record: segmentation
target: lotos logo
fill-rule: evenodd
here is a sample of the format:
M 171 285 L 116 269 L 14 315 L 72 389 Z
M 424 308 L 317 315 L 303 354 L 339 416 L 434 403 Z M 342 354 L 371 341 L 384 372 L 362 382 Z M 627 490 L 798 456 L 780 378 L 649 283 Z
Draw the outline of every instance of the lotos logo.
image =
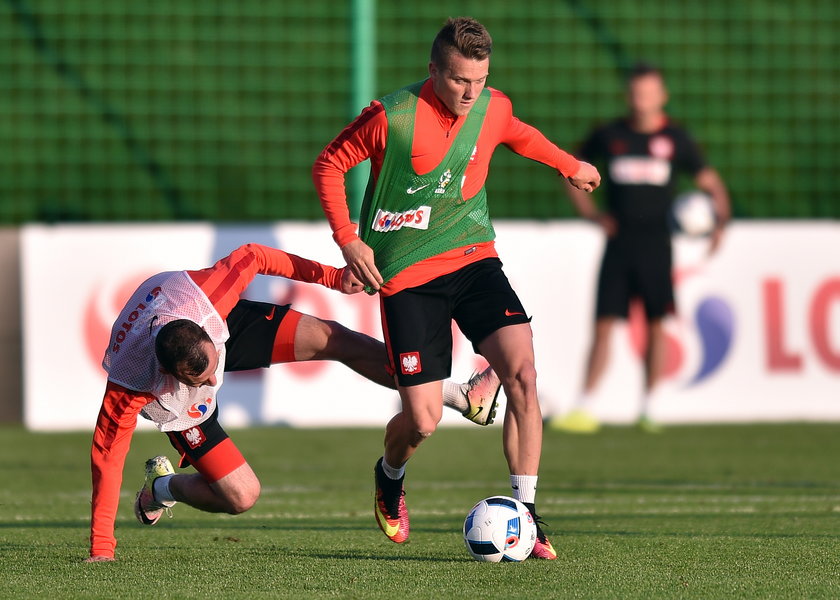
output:
M 421 206 L 417 208 L 403 212 L 397 212 L 393 213 L 379 209 L 374 219 L 371 227 L 374 231 L 383 232 L 396 231 L 404 227 L 423 230 L 428 229 L 431 210 L 431 206 Z
M 702 360 L 699 368 L 687 385 L 692 386 L 704 380 L 721 366 L 731 347 L 734 335 L 734 315 L 729 305 L 722 299 L 715 297 L 708 297 L 699 304 L 695 311 L 694 320 L 701 340 L 702 350 Z
M 85 306 L 83 318 L 84 341 L 87 354 L 92 364 L 99 368 L 105 351 L 111 344 L 110 336 L 113 322 L 119 315 L 124 305 L 141 283 L 150 277 L 149 272 L 128 277 L 115 287 L 100 284 L 93 286 Z
M 119 352 L 121 345 L 125 340 L 128 333 L 130 333 L 135 326 L 141 326 L 148 322 L 154 315 L 153 308 L 161 304 L 166 300 L 161 295 L 161 286 L 156 286 L 145 296 L 144 300 L 138 303 L 121 324 L 112 342 L 111 351 L 115 353 Z
M 696 331 L 699 339 L 701 356 L 698 368 L 688 379 L 686 385 L 692 387 L 705 380 L 719 369 L 728 355 L 733 343 L 735 328 L 734 314 L 730 305 L 724 299 L 714 296 L 708 296 L 700 301 L 694 309 L 691 321 L 694 326 L 690 331 Z M 662 376 L 667 379 L 673 379 L 683 370 L 685 361 L 685 345 L 683 336 L 676 336 L 670 331 L 666 331 L 665 363 Z M 630 308 L 628 321 L 632 347 L 639 358 L 643 357 L 647 345 L 646 334 L 646 319 L 641 301 L 633 301 Z M 675 286 L 680 284 L 684 279 L 697 272 L 693 269 L 675 273 Z
M 197 419 L 205 415 L 209 410 L 213 402 L 213 398 L 208 398 L 202 402 L 198 402 L 190 406 L 187 411 L 187 414 L 190 418 Z

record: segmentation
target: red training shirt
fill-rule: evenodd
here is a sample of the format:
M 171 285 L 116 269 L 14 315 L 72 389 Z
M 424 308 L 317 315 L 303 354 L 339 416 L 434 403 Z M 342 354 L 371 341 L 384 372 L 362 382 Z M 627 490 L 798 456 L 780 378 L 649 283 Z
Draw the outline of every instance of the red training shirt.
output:
M 382 165 L 388 133 L 388 122 L 383 105 L 376 99 L 324 149 L 313 166 L 313 180 L 336 243 L 341 247 L 357 239 L 356 225 L 351 222 L 346 197 L 344 175 L 351 168 L 369 157 L 373 177 L 377 179 Z M 497 89 L 489 88 L 491 95 L 483 125 L 477 141 L 475 153 L 466 169 L 462 195 L 467 200 L 475 196 L 485 183 L 492 155 L 497 145 L 504 144 L 517 154 L 553 167 L 564 177 L 573 176 L 580 167 L 579 161 L 552 143 L 538 130 L 514 117 L 510 99 Z M 442 161 L 467 117 L 455 116 L 434 93 L 431 79 L 422 86 L 417 105 L 411 158 L 413 168 L 418 175 L 429 173 Z M 453 272 L 466 265 L 488 257 L 497 256 L 493 241 L 478 245 L 476 251 L 465 256 L 463 247 L 421 261 L 402 271 L 382 288 L 383 295 L 391 295 L 403 289 L 423 284 L 441 275 Z

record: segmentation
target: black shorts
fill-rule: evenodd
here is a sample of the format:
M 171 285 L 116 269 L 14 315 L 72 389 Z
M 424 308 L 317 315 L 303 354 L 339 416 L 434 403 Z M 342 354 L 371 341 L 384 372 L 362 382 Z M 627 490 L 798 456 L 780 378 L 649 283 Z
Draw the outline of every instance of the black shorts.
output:
M 437 278 L 420 286 L 403 290 L 393 295 L 381 298 L 382 321 L 390 361 L 400 386 L 411 386 L 445 379 L 450 377 L 453 345 L 451 322 L 455 320 L 463 334 L 472 342 L 474 350 L 478 353 L 478 345 L 490 334 L 505 326 L 531 322 L 520 301 L 502 270 L 502 262 L 497 258 L 488 258 L 469 265 L 457 271 Z
M 226 350 L 225 371 L 238 371 L 269 367 L 278 330 L 282 322 L 290 311 L 290 305 L 281 306 L 273 304 L 241 299 L 238 302 L 226 319 L 230 335 L 225 344 Z
M 596 311 L 596 317 L 614 316 L 627 319 L 630 299 L 639 298 L 643 303 L 648 319 L 660 318 L 674 311 L 674 295 L 672 277 L 672 250 L 670 238 L 660 236 L 615 238 L 608 240 L 599 272 Z
M 184 431 L 166 432 L 171 444 L 178 452 L 180 456 L 179 467 L 192 466 L 210 483 L 218 481 L 239 467 L 247 461 L 219 423 L 217 409 L 207 420 Z

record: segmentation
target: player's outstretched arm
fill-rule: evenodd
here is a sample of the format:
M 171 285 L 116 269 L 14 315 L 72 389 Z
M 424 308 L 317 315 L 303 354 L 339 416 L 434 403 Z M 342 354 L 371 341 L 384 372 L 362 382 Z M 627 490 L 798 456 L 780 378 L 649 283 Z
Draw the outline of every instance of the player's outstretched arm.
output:
M 282 277 L 308 283 L 316 283 L 335 290 L 342 290 L 341 270 L 318 262 L 291 254 L 279 249 L 252 243 L 241 246 L 208 268 L 196 271 L 187 271 L 188 276 L 196 283 L 213 303 L 216 309 L 223 318 L 227 316 L 239 300 L 242 293 L 258 274 Z

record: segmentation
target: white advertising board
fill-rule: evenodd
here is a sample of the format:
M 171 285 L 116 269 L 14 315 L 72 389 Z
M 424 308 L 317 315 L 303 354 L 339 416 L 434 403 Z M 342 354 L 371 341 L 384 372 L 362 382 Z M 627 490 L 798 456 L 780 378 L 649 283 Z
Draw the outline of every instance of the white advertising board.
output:
M 840 420 L 840 231 L 840 224 L 828 222 L 788 223 L 759 222 L 731 226 L 719 253 L 709 258 L 703 240 L 677 239 L 675 269 L 678 315 L 667 322 L 669 356 L 665 381 L 652 407 L 653 416 L 664 423 L 805 420 Z M 27 226 L 22 235 L 25 425 L 34 430 L 91 429 L 104 391 L 105 374 L 100 363 L 114 317 L 137 284 L 156 271 L 204 268 L 242 243 L 259 242 L 339 267 L 342 259 L 325 223 L 286 223 L 268 226 L 144 225 Z M 540 392 L 544 413 L 567 410 L 578 393 L 591 332 L 595 280 L 603 241 L 596 228 L 581 222 L 498 222 L 497 245 L 506 273 L 532 316 Z M 222 422 L 227 426 L 280 423 L 295 426 L 382 425 L 398 410 L 397 393 L 372 384 L 338 363 L 308 363 L 227 375 L 219 397 Z M 297 310 L 340 323 L 381 339 L 377 299 L 361 294 L 348 297 L 318 286 L 259 276 L 247 291 L 250 299 L 293 304 Z M 595 399 L 594 410 L 606 423 L 626 423 L 636 419 L 642 384 L 640 319 L 633 313 L 628 324 L 614 332 L 610 364 Z M 452 377 L 463 381 L 483 363 L 456 329 Z M 466 424 L 456 413 L 445 410 L 444 424 Z

